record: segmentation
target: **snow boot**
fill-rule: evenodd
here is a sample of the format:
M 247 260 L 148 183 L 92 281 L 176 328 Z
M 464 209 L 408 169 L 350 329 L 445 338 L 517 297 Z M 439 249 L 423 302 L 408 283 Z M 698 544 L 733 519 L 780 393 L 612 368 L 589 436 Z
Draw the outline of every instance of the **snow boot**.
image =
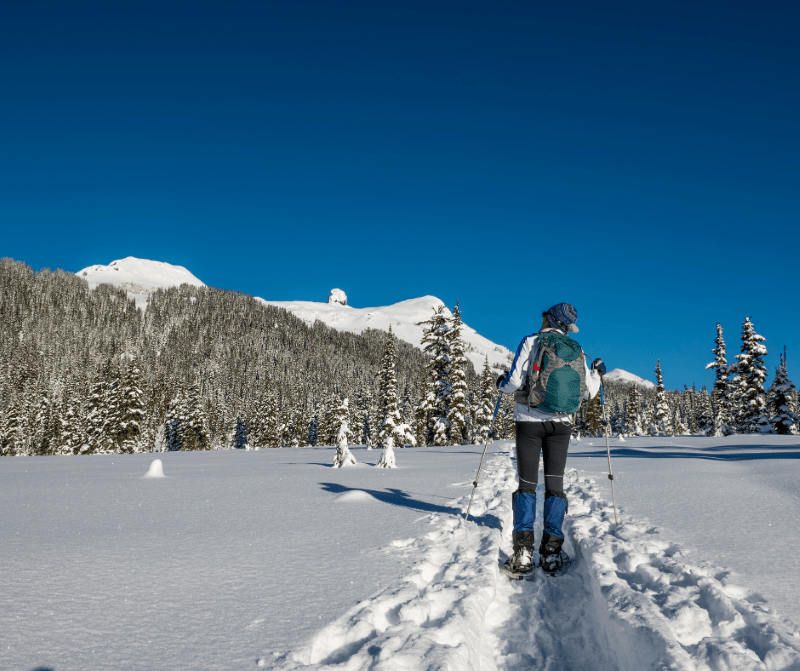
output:
M 532 569 L 533 545 L 534 539 L 533 530 L 516 532 L 512 533 L 514 546 L 512 554 L 508 557 L 501 570 L 509 577 L 519 579 L 528 575 Z
M 547 573 L 551 575 L 562 575 L 570 565 L 570 557 L 561 549 L 565 538 L 562 530 L 563 520 L 568 508 L 568 503 L 564 492 L 554 492 L 547 490 L 544 506 L 544 529 L 540 547 L 540 566 Z
M 533 530 L 536 511 L 536 491 L 522 491 L 518 490 L 512 494 L 512 504 L 514 524 L 512 537 L 513 541 L 513 551 L 502 567 L 503 572 L 514 578 L 520 578 L 530 573 L 532 566 L 534 535 Z

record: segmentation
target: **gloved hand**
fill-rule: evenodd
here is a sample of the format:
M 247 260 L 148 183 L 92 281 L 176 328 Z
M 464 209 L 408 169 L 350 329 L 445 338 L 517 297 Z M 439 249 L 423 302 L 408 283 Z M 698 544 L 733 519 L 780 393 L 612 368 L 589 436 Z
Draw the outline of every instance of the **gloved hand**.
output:
M 507 376 L 508 375 L 504 373 L 497 378 L 496 383 L 497 388 L 499 388 L 501 384 L 505 382 Z
M 600 357 L 594 360 L 592 366 L 592 370 L 596 370 L 603 377 L 606 373 L 606 366 Z

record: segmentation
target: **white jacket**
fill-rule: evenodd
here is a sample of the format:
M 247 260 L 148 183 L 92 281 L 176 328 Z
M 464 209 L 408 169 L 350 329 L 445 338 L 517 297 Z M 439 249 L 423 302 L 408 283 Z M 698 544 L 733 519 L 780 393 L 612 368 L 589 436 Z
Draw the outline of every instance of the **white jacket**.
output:
M 538 355 L 538 334 L 531 334 L 523 339 L 518 347 L 510 370 L 505 379 L 499 386 L 499 390 L 504 393 L 513 393 L 523 387 L 528 378 L 528 374 L 531 361 L 536 359 Z M 544 412 L 535 407 L 530 407 L 526 404 L 516 403 L 514 413 L 514 422 L 535 421 L 535 422 L 558 421 L 571 424 L 572 416 L 561 413 L 557 414 Z M 595 397 L 601 387 L 601 378 L 598 372 L 591 368 L 586 357 L 584 356 L 585 371 L 587 390 L 584 396 L 584 401 Z M 554 332 L 564 334 L 563 330 L 555 329 L 543 329 L 540 333 Z

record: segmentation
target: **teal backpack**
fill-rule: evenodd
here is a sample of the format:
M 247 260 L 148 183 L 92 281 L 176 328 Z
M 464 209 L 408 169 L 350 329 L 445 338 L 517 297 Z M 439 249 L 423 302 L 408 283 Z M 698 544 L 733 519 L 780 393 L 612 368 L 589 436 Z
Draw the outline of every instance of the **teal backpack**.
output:
M 528 407 L 534 406 L 547 413 L 563 413 L 572 414 L 576 412 L 587 389 L 584 358 L 580 345 L 568 335 L 557 333 L 542 333 L 537 336 L 538 340 L 538 354 L 535 361 L 531 361 L 528 384 Z

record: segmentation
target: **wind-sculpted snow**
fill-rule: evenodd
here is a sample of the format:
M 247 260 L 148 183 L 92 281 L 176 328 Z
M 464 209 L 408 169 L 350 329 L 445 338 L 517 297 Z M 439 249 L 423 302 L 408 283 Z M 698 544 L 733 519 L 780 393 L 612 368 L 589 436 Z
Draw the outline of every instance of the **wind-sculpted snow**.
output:
M 570 468 L 566 478 L 570 509 L 566 549 L 577 559 L 567 575 L 554 579 L 537 572 L 532 581 L 510 582 L 498 573 L 498 565 L 510 551 L 511 514 L 509 493 L 514 483 L 514 465 L 507 449 L 487 463 L 473 508 L 474 521 L 433 513 L 427 518 L 432 529 L 422 536 L 393 542 L 393 552 L 416 560 L 414 568 L 322 630 L 302 648 L 274 660 L 276 669 L 419 670 L 456 670 L 591 669 L 595 671 L 662 669 L 721 671 L 728 669 L 800 669 L 800 639 L 791 624 L 750 600 L 748 592 L 729 582 L 729 572 L 708 570 L 685 563 L 679 546 L 661 539 L 656 529 L 622 515 L 616 528 L 611 507 L 603 499 L 597 486 Z M 464 509 L 467 495 L 452 503 Z

